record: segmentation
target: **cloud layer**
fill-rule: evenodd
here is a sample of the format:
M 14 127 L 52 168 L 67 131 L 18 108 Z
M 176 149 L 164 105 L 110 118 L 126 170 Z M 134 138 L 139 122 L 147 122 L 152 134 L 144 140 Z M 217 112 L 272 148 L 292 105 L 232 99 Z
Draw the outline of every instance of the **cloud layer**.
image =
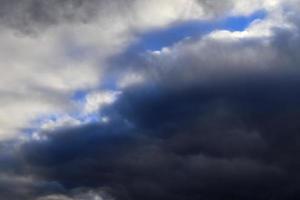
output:
M 299 198 L 300 181 L 298 153 L 300 149 L 299 142 L 300 81 L 299 58 L 299 32 L 300 24 L 298 0 L 281 1 L 259 0 L 243 1 L 165 0 L 158 3 L 154 0 L 98 1 L 65 0 L 61 1 L 3 1 L 0 11 L 1 40 L 0 55 L 0 166 L 0 197 L 9 200 L 162 200 L 203 199 L 214 200 L 229 199 L 286 200 Z M 216 24 L 224 21 L 240 23 L 241 15 L 245 19 L 256 12 L 263 12 L 265 17 L 254 19 L 242 30 L 226 29 L 226 25 L 195 35 L 186 35 L 168 46 L 158 43 L 154 45 L 159 49 L 147 49 L 147 34 L 163 30 L 167 33 L 193 27 L 201 29 L 201 23 Z M 179 26 L 188 22 L 190 26 Z

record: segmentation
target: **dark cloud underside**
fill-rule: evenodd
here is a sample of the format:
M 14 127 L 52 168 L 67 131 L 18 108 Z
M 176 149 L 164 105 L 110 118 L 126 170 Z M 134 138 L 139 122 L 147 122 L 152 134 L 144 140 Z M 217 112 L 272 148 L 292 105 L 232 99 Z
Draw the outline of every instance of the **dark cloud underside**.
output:
M 64 130 L 52 134 L 47 141 L 33 142 L 24 145 L 20 153 L 25 159 L 25 164 L 46 180 L 56 180 L 67 188 L 88 187 L 94 188 L 103 187 L 109 187 L 113 196 L 119 199 L 241 199 L 293 199 L 299 195 L 298 180 L 300 176 L 298 172 L 299 164 L 297 156 L 300 147 L 297 142 L 299 138 L 298 134 L 299 126 L 298 120 L 300 108 L 299 100 L 300 94 L 295 87 L 300 81 L 281 77 L 271 79 L 265 78 L 230 84 L 219 84 L 213 87 L 205 88 L 191 88 L 187 91 L 181 92 L 156 88 L 152 91 L 147 88 L 136 88 L 126 91 L 116 104 L 114 109 L 107 108 L 113 119 L 111 123 L 103 126 L 91 125 L 77 129 Z
M 65 33 L 70 33 L 79 24 L 90 24 L 70 39 L 70 54 L 67 62 L 64 58 L 56 59 L 61 51 L 54 49 L 39 52 L 32 57 L 27 55 L 28 49 L 12 54 L 22 58 L 11 63 L 1 57 L 9 72 L 4 87 L 15 81 L 13 89 L 0 88 L 0 97 L 12 90 L 21 97 L 15 100 L 0 98 L 4 108 L 12 106 L 0 114 L 0 127 L 11 111 L 19 114 L 27 104 L 22 104 L 24 94 L 35 99 L 27 103 L 34 108 L 22 112 L 28 123 L 27 116 L 45 107 L 33 107 L 45 103 L 57 92 L 67 99 L 74 94 L 71 104 L 86 100 L 96 90 L 112 90 L 110 98 L 101 94 L 100 105 L 95 105 L 91 99 L 91 110 L 99 107 L 91 117 L 87 111 L 74 111 L 72 122 L 81 117 L 97 118 L 98 122 L 91 121 L 70 126 L 63 123 L 59 128 L 39 129 L 16 138 L 0 141 L 0 199 L 11 200 L 203 200 L 299 200 L 300 192 L 299 154 L 300 150 L 300 111 L 299 32 L 300 22 L 296 8 L 285 7 L 279 9 L 274 5 L 263 11 L 264 17 L 253 20 L 240 32 L 221 31 L 217 30 L 199 37 L 185 39 L 157 51 L 135 49 L 131 39 L 135 37 L 137 43 L 147 43 L 144 37 L 154 26 L 156 31 L 179 24 L 183 17 L 173 16 L 173 9 L 161 3 L 166 12 L 162 12 L 154 1 L 120 0 L 116 1 L 102 0 L 83 1 L 79 0 L 20 1 L 14 0 L 0 0 L 0 27 L 6 30 L 16 30 L 25 33 L 38 32 L 59 24 L 69 26 Z M 192 6 L 200 5 L 206 17 L 235 15 L 229 11 L 236 5 L 235 1 L 213 1 L 200 0 Z M 118 85 L 124 75 L 141 75 L 141 82 L 122 87 Z M 103 79 L 84 91 L 85 80 L 94 75 L 98 77 L 99 70 Z M 37 46 L 36 37 L 19 36 L 24 46 Z M 23 53 L 27 62 L 28 71 L 21 71 L 23 65 Z M 71 87 L 71 82 L 82 78 L 84 82 Z M 130 35 L 130 28 L 138 30 L 143 33 Z M 7 43 L 19 44 L 13 35 Z M 244 7 L 238 11 L 248 16 L 249 11 Z M 173 0 L 176 10 L 182 2 Z M 152 5 L 150 9 L 140 10 L 146 5 Z M 100 27 L 100 31 L 94 34 L 95 26 Z M 82 39 L 77 46 L 71 42 Z M 297 0 L 289 0 L 293 6 Z M 94 70 L 85 70 L 91 65 Z M 43 43 L 50 46 L 52 41 Z M 244 1 L 236 1 L 243 6 Z M 54 31 L 49 38 L 58 33 Z M 99 69 L 101 64 L 107 67 Z M 9 31 L 4 36 L 11 36 Z M 10 124 L 9 129 L 16 128 Z M 35 63 L 31 59 L 41 61 Z M 12 100 L 18 102 L 11 105 Z M 47 57 L 48 53 L 55 56 Z M 102 122 L 103 116 L 108 117 Z M 14 118 L 8 121 L 18 121 Z

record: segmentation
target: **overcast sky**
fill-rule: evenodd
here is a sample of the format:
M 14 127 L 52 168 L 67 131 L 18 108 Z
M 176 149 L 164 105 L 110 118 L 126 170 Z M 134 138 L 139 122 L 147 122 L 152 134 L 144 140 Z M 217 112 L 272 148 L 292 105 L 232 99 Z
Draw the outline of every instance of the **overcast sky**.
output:
M 229 200 L 292 200 L 300 198 L 300 122 L 300 0 L 295 0 L 0 0 L 0 199 L 11 200 Z

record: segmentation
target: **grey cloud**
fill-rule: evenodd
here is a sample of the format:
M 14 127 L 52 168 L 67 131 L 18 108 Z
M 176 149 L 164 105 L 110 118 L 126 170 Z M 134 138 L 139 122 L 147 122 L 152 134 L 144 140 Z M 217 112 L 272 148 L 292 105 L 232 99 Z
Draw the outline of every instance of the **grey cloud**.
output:
M 201 5 L 192 0 L 188 3 L 184 0 L 166 0 L 159 2 L 155 0 L 144 1 L 120 0 L 113 1 L 103 0 L 99 1 L 93 0 L 86 1 L 74 0 L 61 0 L 39 1 L 35 0 L 13 1 L 2 0 L 0 9 L 1 43 L 0 71 L 3 76 L 1 83 L 1 104 L 5 104 L 0 111 L 1 139 L 15 137 L 22 129 L 30 127 L 32 121 L 41 116 L 69 111 L 73 105 L 70 98 L 78 90 L 89 90 L 100 86 L 104 75 L 103 68 L 111 68 L 111 63 L 107 63 L 107 59 L 119 53 L 139 36 L 134 33 L 148 31 L 153 28 L 159 29 L 173 23 L 192 20 L 199 20 L 207 18 L 207 14 L 203 10 Z M 121 67 L 127 64 L 122 62 Z M 16 118 L 13 122 L 10 118 Z M 157 63 L 147 63 L 153 65 Z
M 53 182 L 48 182 L 40 180 L 34 178 L 29 175 L 24 174 L 22 175 L 1 173 L 0 178 L 0 188 L 1 198 L 3 198 L 9 200 L 20 200 L 18 199 L 30 200 L 34 199 L 38 196 L 47 194 L 51 193 L 62 192 L 64 191 L 64 189 L 59 183 Z
M 39 133 L 47 139 L 22 141 L 16 145 L 2 142 L 0 146 L 0 169 L 4 175 L 0 179 L 0 194 L 7 199 L 69 200 L 90 199 L 95 197 L 122 200 L 183 200 L 205 199 L 210 200 L 237 199 L 250 200 L 290 200 L 299 198 L 300 194 L 299 154 L 299 121 L 300 101 L 298 59 L 298 45 L 299 41 L 297 30 L 283 28 L 272 29 L 273 36 L 267 37 L 248 37 L 235 40 L 226 39 L 216 40 L 208 37 L 199 39 L 188 39 L 163 51 L 148 53 L 131 57 L 123 56 L 122 62 L 113 57 L 116 66 L 107 70 L 105 75 L 115 72 L 121 74 L 132 70 L 145 76 L 145 82 L 125 88 L 116 102 L 103 108 L 100 112 L 111 120 L 105 124 L 93 123 L 82 126 Z M 289 21 L 298 27 L 298 18 L 292 17 Z
M 300 73 L 298 66 L 300 62 L 298 55 L 300 51 L 299 47 L 300 41 L 298 32 L 299 28 L 299 20 L 296 16 L 298 11 L 294 9 L 288 13 L 281 13 L 286 20 L 284 23 L 288 24 L 294 28 L 281 27 L 276 24 L 276 19 L 268 18 L 266 23 L 272 24 L 270 28 L 267 28 L 263 20 L 261 25 L 256 26 L 254 24 L 243 32 L 231 32 L 218 30 L 215 32 L 196 38 L 187 38 L 169 47 L 163 47 L 158 51 L 150 51 L 143 53 L 133 55 L 127 52 L 123 54 L 111 58 L 111 62 L 117 69 L 121 73 L 131 71 L 141 74 L 148 82 L 154 82 L 159 84 L 163 87 L 172 87 L 178 89 L 195 85 L 209 85 L 218 82 L 233 82 L 237 79 L 246 79 L 256 77 L 268 76 L 270 77 L 287 76 Z M 262 34 L 267 31 L 271 31 L 271 35 L 265 36 Z M 217 34 L 224 35 L 219 38 L 213 34 Z M 124 61 L 126 66 L 119 67 Z
M 134 28 L 136 22 L 140 22 L 140 18 L 144 18 L 144 16 L 139 14 L 144 12 L 138 9 L 145 9 L 138 6 L 143 4 L 147 6 L 157 5 L 157 1 L 149 1 L 149 2 L 142 0 L 138 1 L 134 0 L 116 0 L 112 1 L 106 0 L 48 0 L 50 1 L 42 0 L 26 0 L 22 1 L 14 0 L 1 0 L 0 19 L 0 24 L 15 29 L 24 33 L 37 33 L 54 25 L 63 24 L 89 23 L 95 21 L 98 17 L 102 18 L 104 17 L 108 20 L 115 17 L 111 15 L 121 16 L 126 21 L 127 19 L 128 26 L 132 26 Z M 197 1 L 191 0 L 190 2 L 180 1 L 170 1 L 170 4 L 179 4 L 184 6 L 187 10 L 182 9 L 185 12 L 190 12 L 188 4 L 197 5 L 193 3 L 197 3 L 203 8 L 195 13 L 203 11 L 204 15 L 211 16 L 221 15 L 226 11 L 230 10 L 234 4 L 232 1 L 211 1 L 201 0 Z M 171 8 L 174 5 L 170 5 Z
M 198 2 L 204 9 L 204 10 L 206 13 L 220 16 L 221 15 L 225 13 L 223 12 L 230 10 L 233 6 L 234 5 L 233 1 L 227 0 L 222 1 L 214 0 L 198 0 Z
M 293 111 L 299 109 L 299 93 L 295 88 L 291 90 L 290 85 L 297 85 L 298 81 L 294 79 L 289 80 L 280 78 L 276 80 L 265 77 L 259 80 L 249 80 L 244 83 L 238 81 L 234 84 L 222 83 L 206 88 L 193 87 L 183 91 L 167 88 L 156 85 L 151 92 L 147 86 L 127 89 L 115 105 L 107 108 L 106 113 L 113 118 L 110 124 L 102 125 L 89 125 L 84 127 L 63 130 L 50 134 L 46 141 L 32 141 L 23 145 L 20 152 L 26 164 L 34 174 L 47 180 L 56 180 L 67 188 L 89 187 L 94 188 L 103 187 L 112 188 L 107 192 L 117 199 L 193 199 L 202 198 L 215 200 L 227 198 L 248 199 L 291 199 L 297 197 L 298 179 L 299 175 L 297 171 L 298 162 L 296 153 L 299 149 L 297 131 L 299 127 L 297 122 L 298 114 Z M 279 85 L 282 90 L 277 90 Z M 128 120 L 132 125 L 128 125 Z
M 0 17 L 2 25 L 6 25 L 13 28 L 20 29 L 25 32 L 28 31 L 30 32 L 45 28 L 50 25 L 56 24 L 65 21 L 70 21 L 68 22 L 77 21 L 83 22 L 86 21 L 90 21 L 92 17 L 96 15 L 98 5 L 100 6 L 101 1 L 63 0 L 62 1 L 56 0 L 45 1 L 29 0 L 22 1 L 12 0 L 2 0 L 1 3 Z

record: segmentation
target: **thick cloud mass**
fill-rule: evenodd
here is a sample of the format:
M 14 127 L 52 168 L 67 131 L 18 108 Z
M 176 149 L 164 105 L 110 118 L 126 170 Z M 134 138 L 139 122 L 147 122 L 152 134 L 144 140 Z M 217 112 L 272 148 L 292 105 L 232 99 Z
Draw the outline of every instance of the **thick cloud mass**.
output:
M 300 114 L 299 28 L 300 24 L 298 0 L 205 1 L 165 0 L 158 3 L 154 0 L 92 1 L 71 0 L 57 1 L 14 1 L 1 1 L 0 16 L 1 35 L 0 60 L 0 166 L 0 199 L 13 200 L 220 200 L 228 199 L 239 200 L 292 200 L 300 198 L 299 122 Z M 179 24 L 189 23 L 197 25 L 200 20 L 210 23 L 233 17 L 238 24 L 241 16 L 246 17 L 257 11 L 265 13 L 266 17 L 253 20 L 244 30 L 213 29 L 207 33 L 188 36 L 173 44 L 156 50 L 133 47 L 146 43 L 144 36 L 150 32 L 171 29 Z
M 85 127 L 60 131 L 52 134 L 47 141 L 30 142 L 21 147 L 21 153 L 30 167 L 40 176 L 50 180 L 56 180 L 68 188 L 75 188 L 85 186 L 94 188 L 101 187 L 109 187 L 116 199 L 225 199 L 229 198 L 238 199 L 295 199 L 299 194 L 298 170 L 299 165 L 297 153 L 300 149 L 298 143 L 298 115 L 300 94 L 296 87 L 300 82 L 292 77 L 278 77 L 271 79 L 267 77 L 252 80 L 240 81 L 236 83 L 220 83 L 215 86 L 206 88 L 192 88 L 187 91 L 172 91 L 159 88 L 152 90 L 148 88 L 137 88 L 126 91 L 116 104 L 116 109 L 110 111 L 113 119 L 109 125 L 90 125 Z
M 131 42 L 137 40 L 136 33 L 167 25 L 180 20 L 200 19 L 206 16 L 197 2 L 191 1 L 187 6 L 183 0 L 171 1 L 167 0 L 158 4 L 156 0 L 146 1 L 136 1 L 130 0 L 126 1 L 90 0 L 86 1 L 60 0 L 28 0 L 20 1 L 16 0 L 10 1 L 2 0 L 0 11 L 0 41 L 1 45 L 0 52 L 0 70 L 1 76 L 0 85 L 0 102 L 3 106 L 0 111 L 0 140 L 15 137 L 21 129 L 30 128 L 32 121 L 50 115 L 68 113 L 76 109 L 70 99 L 78 90 L 93 90 L 101 85 L 104 69 L 108 67 L 106 61 L 110 57 L 122 52 Z

